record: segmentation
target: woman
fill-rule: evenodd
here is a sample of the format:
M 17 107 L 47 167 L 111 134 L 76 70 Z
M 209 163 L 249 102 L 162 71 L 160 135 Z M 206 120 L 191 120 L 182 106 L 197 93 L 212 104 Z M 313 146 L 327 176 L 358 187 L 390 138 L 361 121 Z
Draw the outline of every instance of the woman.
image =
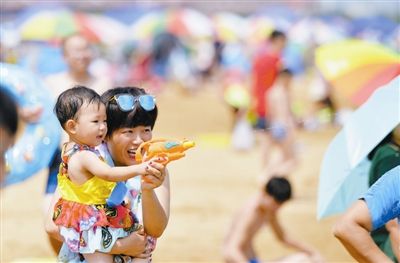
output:
M 152 139 L 152 132 L 157 116 L 158 110 L 155 104 L 154 98 L 146 93 L 143 89 L 132 87 L 126 88 L 117 88 L 106 91 L 102 96 L 102 99 L 106 105 L 108 131 L 105 142 L 100 149 L 108 163 L 118 166 L 124 166 L 135 164 L 135 152 L 141 143 Z M 112 254 L 116 254 L 115 261 L 124 262 L 127 258 L 120 255 L 128 255 L 137 259 L 141 258 L 147 261 L 151 261 L 151 253 L 154 249 L 155 245 L 155 238 L 161 236 L 167 225 L 169 219 L 170 199 L 170 192 L 168 171 L 163 168 L 160 176 L 146 175 L 146 180 L 142 182 L 139 178 L 130 180 L 126 183 L 129 189 L 127 197 L 131 207 L 139 218 L 139 222 L 144 222 L 144 229 L 133 233 L 129 236 L 122 239 L 118 239 L 111 251 Z M 52 220 L 52 212 L 54 204 L 59 197 L 58 191 L 55 192 L 46 223 L 46 230 L 52 237 L 62 241 L 57 229 Z

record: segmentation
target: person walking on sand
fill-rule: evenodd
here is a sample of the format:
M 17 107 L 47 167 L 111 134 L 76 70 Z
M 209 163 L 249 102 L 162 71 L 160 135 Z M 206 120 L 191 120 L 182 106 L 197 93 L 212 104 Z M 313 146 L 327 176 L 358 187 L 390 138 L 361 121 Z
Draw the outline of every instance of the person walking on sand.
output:
M 260 142 L 262 150 L 262 165 L 264 169 L 267 164 L 271 144 L 267 129 L 269 125 L 268 112 L 268 94 L 278 75 L 278 74 L 282 67 L 282 53 L 286 45 L 287 39 L 286 35 L 280 31 L 274 30 L 270 35 L 267 42 L 262 47 L 255 55 L 252 64 L 252 110 L 255 115 L 255 120 L 256 122 L 254 127 L 258 132 L 261 142 Z

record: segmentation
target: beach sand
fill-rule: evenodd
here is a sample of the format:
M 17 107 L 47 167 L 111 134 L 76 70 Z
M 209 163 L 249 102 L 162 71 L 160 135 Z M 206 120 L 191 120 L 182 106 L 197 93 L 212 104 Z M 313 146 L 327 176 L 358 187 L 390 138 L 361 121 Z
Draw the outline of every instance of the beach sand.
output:
M 153 262 L 222 262 L 221 245 L 226 231 L 232 220 L 240 220 L 240 218 L 233 219 L 233 215 L 243 202 L 257 190 L 257 177 L 260 171 L 260 149 L 256 146 L 248 152 L 236 152 L 229 146 L 230 112 L 213 90 L 209 88 L 193 96 L 174 91 L 166 91 L 157 98 L 160 114 L 155 129 L 154 137 L 188 138 L 197 142 L 196 147 L 188 151 L 184 159 L 168 164 L 171 177 L 171 214 L 169 224 L 163 236 L 159 239 Z M 338 217 L 330 217 L 317 222 L 316 215 L 317 193 L 319 170 L 323 154 L 329 142 L 337 131 L 333 128 L 326 128 L 316 132 L 300 131 L 297 146 L 300 163 L 298 168 L 290 177 L 294 190 L 294 199 L 283 207 L 279 216 L 283 223 L 294 237 L 305 241 L 316 247 L 328 262 L 353 262 L 351 258 L 331 233 L 331 226 Z M 46 173 L 44 170 L 24 182 L 1 190 L 1 233 L 0 262 L 44 262 L 54 259 L 43 228 L 42 205 Z M 270 260 L 295 253 L 285 248 L 276 241 L 270 229 L 264 228 L 258 235 L 254 243 L 261 259 Z

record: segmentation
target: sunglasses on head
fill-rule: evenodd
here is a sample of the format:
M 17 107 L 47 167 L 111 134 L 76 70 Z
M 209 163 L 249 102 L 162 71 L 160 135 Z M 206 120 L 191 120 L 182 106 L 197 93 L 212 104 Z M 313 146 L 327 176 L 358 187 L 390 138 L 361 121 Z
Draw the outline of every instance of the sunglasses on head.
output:
M 127 112 L 135 109 L 138 103 L 144 110 L 149 111 L 153 110 L 154 109 L 156 105 L 154 96 L 148 95 L 144 95 L 134 96 L 130 94 L 118 94 L 113 96 L 110 100 L 111 101 L 115 101 L 121 111 Z

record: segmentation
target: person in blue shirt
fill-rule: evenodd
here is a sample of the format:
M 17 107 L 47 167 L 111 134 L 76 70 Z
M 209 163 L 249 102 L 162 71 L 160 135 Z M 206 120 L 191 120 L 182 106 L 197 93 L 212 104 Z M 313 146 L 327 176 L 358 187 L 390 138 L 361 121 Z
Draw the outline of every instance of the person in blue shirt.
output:
M 400 166 L 396 166 L 381 177 L 367 192 L 364 197 L 354 203 L 353 205 L 336 223 L 333 230 L 335 237 L 339 239 L 348 252 L 359 262 L 392 262 L 378 247 L 373 241 L 370 235 L 371 231 L 385 225 L 389 232 L 394 253 L 398 262 L 400 258 L 400 230 L 398 222 L 400 219 Z

